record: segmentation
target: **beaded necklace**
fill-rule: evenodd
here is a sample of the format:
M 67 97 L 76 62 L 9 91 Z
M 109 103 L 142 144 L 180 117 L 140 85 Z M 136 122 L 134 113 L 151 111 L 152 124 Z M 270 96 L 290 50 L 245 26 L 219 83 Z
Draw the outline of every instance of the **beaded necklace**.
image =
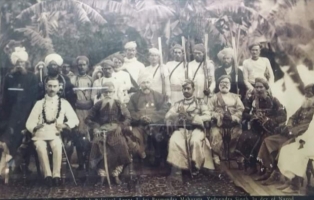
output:
M 56 118 L 50 121 L 47 120 L 46 115 L 46 97 L 43 104 L 42 114 L 44 123 L 49 124 L 47 125 L 55 123 L 59 116 L 61 108 L 61 99 L 62 98 L 58 97 L 58 106 L 57 111 Z

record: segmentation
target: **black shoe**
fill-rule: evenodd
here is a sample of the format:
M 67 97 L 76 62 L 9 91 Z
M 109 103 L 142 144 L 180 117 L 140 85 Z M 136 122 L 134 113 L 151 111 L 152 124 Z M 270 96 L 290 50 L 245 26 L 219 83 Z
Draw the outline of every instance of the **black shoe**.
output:
M 57 177 L 55 177 L 54 179 L 53 177 L 53 182 L 54 186 L 59 187 L 61 184 L 61 178 Z
M 53 185 L 52 177 L 51 176 L 48 176 L 45 178 L 45 182 L 46 186 L 50 187 L 54 186 Z

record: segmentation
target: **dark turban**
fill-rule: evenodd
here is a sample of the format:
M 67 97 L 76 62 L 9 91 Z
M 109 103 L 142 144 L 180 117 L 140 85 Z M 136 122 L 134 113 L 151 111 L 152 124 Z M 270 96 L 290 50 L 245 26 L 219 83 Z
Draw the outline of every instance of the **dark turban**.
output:
M 178 44 L 176 44 L 172 47 L 172 51 L 176 50 L 174 49 L 179 49 L 183 51 L 184 50 L 182 46 Z
M 205 49 L 204 44 L 197 44 L 193 47 L 193 51 L 197 50 L 198 51 L 202 51 L 200 52 L 205 53 Z
M 228 78 L 230 82 L 232 81 L 230 76 L 228 75 L 221 75 L 223 76 L 219 77 L 217 83 L 219 84 L 221 81 L 222 80 L 226 78 Z
M 76 63 L 77 65 L 79 60 L 82 60 L 86 61 L 87 65 L 89 65 L 89 59 L 85 56 L 78 56 L 76 59 Z
M 264 87 L 268 90 L 269 89 L 269 85 L 266 79 L 262 78 L 256 78 L 255 80 L 255 84 L 258 83 L 262 83 Z
M 193 80 L 187 79 L 182 83 L 182 87 L 184 87 L 188 85 L 191 85 L 194 89 L 194 84 Z
M 104 60 L 101 64 L 102 67 L 108 66 L 113 67 L 114 65 L 114 63 L 110 60 Z
M 117 54 L 112 57 L 115 58 L 119 60 L 123 63 L 124 63 L 124 58 L 121 54 Z

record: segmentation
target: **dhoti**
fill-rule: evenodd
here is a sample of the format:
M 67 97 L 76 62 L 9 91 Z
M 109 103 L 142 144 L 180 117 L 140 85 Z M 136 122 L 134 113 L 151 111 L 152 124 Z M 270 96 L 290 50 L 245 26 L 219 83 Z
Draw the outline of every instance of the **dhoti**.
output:
M 210 144 L 208 140 L 205 136 L 204 132 L 198 129 L 194 129 L 196 130 L 190 131 L 186 130 L 188 141 L 188 145 L 190 145 L 191 155 L 191 160 L 195 162 L 195 166 L 198 170 L 202 167 L 208 169 L 214 169 L 214 165 L 210 148 Z M 183 128 L 182 128 L 174 132 L 170 139 L 169 144 L 169 151 L 167 161 L 171 164 L 179 168 L 184 169 L 189 169 L 188 164 L 186 146 L 184 132 L 185 132 Z

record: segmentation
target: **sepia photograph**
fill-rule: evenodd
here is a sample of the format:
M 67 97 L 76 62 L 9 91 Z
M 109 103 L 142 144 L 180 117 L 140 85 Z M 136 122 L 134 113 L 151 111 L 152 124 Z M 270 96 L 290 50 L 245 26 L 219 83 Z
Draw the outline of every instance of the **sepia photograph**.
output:
M 127 198 L 146 197 L 157 200 L 184 200 L 180 198 L 228 200 L 235 196 L 238 200 L 256 196 L 271 197 L 278 196 L 285 200 L 314 197 L 314 65 L 314 0 L 0 0 L 0 199 L 72 199 Z

